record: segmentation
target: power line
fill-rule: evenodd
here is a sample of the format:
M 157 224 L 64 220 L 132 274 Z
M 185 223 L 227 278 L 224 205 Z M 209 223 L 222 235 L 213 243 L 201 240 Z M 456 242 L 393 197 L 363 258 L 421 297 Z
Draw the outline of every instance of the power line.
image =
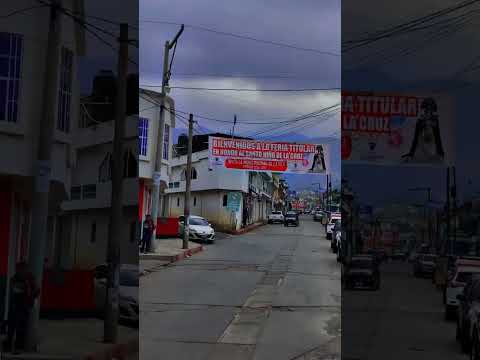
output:
M 328 51 L 323 51 L 318 49 L 308 48 L 298 46 L 286 43 L 274 41 L 255 38 L 250 36 L 244 35 L 221 31 L 201 26 L 185 24 L 184 25 L 189 28 L 207 32 L 214 33 L 218 35 L 222 35 L 237 38 L 253 41 L 266 44 L 298 50 L 310 52 L 337 57 L 341 55 L 336 53 Z M 153 23 L 162 24 L 173 25 L 177 26 L 182 24 L 176 22 L 156 20 L 150 20 L 146 19 L 139 22 L 148 23 Z
M 17 10 L 14 11 L 5 15 L 1 15 L 0 18 L 1 19 L 6 19 L 16 15 L 22 14 L 28 12 L 32 10 L 46 7 L 47 5 L 35 5 L 37 6 L 32 6 L 24 8 Z
M 365 46 L 383 39 L 413 31 L 416 31 L 420 29 L 418 25 L 426 23 L 436 18 L 450 14 L 466 7 L 471 6 L 480 1 L 480 0 L 469 0 L 453 6 L 443 9 L 404 23 L 392 27 L 387 29 L 375 32 L 369 37 L 361 39 L 345 41 L 343 44 L 353 44 L 352 46 L 348 47 L 341 52 L 347 52 L 354 49 Z
M 337 91 L 342 89 L 340 88 L 310 88 L 288 89 L 258 89 L 236 88 L 218 88 L 196 87 L 191 87 L 171 86 L 170 89 L 188 90 L 201 91 L 225 91 L 248 92 L 298 92 L 321 91 Z M 160 85 L 156 85 L 142 84 L 139 86 L 146 87 L 156 88 L 163 87 Z
M 171 75 L 179 77 L 203 77 L 226 78 L 247 78 L 270 79 L 288 79 L 306 81 L 315 81 L 322 80 L 319 78 L 313 78 L 311 77 L 307 78 L 303 78 L 293 75 L 279 75 L 271 74 L 273 75 L 251 74 L 219 74 L 197 73 L 175 73 Z

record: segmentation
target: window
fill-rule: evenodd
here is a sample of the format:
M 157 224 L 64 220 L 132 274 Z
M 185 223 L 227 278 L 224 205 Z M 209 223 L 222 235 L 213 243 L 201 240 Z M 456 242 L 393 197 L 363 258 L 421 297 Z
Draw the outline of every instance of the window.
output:
M 82 194 L 83 199 L 95 199 L 96 197 L 96 185 L 94 184 L 90 184 L 88 185 L 83 185 L 82 188 Z
M 142 156 L 147 156 L 148 135 L 148 131 L 149 121 L 147 118 L 139 118 L 139 154 Z
M 173 185 L 174 188 L 179 188 L 180 184 L 179 182 L 174 182 Z
M 195 168 L 193 167 L 192 166 L 191 173 L 191 180 L 196 179 L 197 179 L 197 172 Z M 184 169 L 181 174 L 181 181 L 186 181 L 186 169 Z
M 180 199 L 181 198 L 177 197 L 177 207 L 181 206 L 180 205 Z
M 73 200 L 80 200 L 81 198 L 81 186 L 72 186 L 71 188 L 70 199 Z
M 196 207 L 197 202 L 197 198 L 195 197 L 194 196 L 193 202 L 193 206 Z
M 99 170 L 99 181 L 100 183 L 104 183 L 110 181 L 112 173 L 111 174 L 112 166 L 112 155 L 108 152 L 100 165 Z
M 169 182 L 168 188 L 169 186 L 169 188 L 173 188 L 174 184 L 173 182 Z
M 228 195 L 226 194 L 224 195 L 223 196 L 223 207 L 226 207 L 228 202 Z
M 124 178 L 135 178 L 137 177 L 138 169 L 138 163 L 136 158 L 130 149 L 125 152 L 124 157 L 124 165 L 123 174 Z
M 95 243 L 96 239 L 96 224 L 94 221 L 91 225 L 90 239 L 90 243 Z
M 63 46 L 61 53 L 60 76 L 58 100 L 57 129 L 63 132 L 68 133 L 70 129 L 71 104 L 72 92 L 73 59 L 73 52 Z
M 170 130 L 170 126 L 167 124 L 165 124 L 164 131 L 163 151 L 163 158 L 164 160 L 168 160 L 169 158 L 169 148 Z
M 17 122 L 18 112 L 18 106 L 19 90 L 21 74 L 21 63 L 23 39 L 21 35 L 6 33 L 0 33 L 0 121 Z

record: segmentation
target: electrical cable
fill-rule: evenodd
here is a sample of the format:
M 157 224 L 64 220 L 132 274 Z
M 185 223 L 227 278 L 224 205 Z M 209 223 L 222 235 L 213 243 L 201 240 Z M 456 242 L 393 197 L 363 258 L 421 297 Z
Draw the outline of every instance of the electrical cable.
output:
M 218 88 L 196 87 L 189 87 L 173 86 L 169 86 L 170 89 L 190 90 L 207 91 L 226 91 L 249 92 L 299 92 L 322 91 L 338 91 L 342 88 L 311 88 L 289 89 L 257 89 L 235 88 Z M 139 86 L 146 87 L 155 88 L 162 87 L 162 85 L 156 85 L 142 84 Z
M 37 6 L 32 6 L 20 9 L 4 15 L 0 15 L 0 19 L 6 19 L 16 15 L 23 14 L 26 12 L 37 9 L 43 8 L 49 6 L 47 5 L 35 5 Z
M 340 57 L 340 54 L 328 51 L 325 51 L 317 49 L 307 48 L 285 43 L 268 40 L 259 39 L 249 36 L 232 33 L 228 32 L 220 31 L 205 27 L 201 26 L 186 24 L 182 24 L 174 22 L 168 21 L 154 20 L 144 19 L 139 22 L 148 23 L 155 23 L 162 24 L 173 25 L 177 26 L 182 25 L 189 28 L 221 35 L 233 37 L 267 44 L 282 47 L 298 50 L 317 53 L 319 54 L 332 56 L 336 57 Z

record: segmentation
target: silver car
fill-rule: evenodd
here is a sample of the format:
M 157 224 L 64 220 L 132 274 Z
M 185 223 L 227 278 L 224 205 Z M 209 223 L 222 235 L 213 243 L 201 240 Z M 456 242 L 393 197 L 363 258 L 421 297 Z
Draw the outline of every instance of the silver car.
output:
M 120 266 L 119 311 L 119 319 L 132 323 L 138 324 L 139 320 L 139 295 L 139 269 L 138 265 L 133 265 L 123 264 Z M 94 284 L 95 300 L 96 310 L 103 315 L 105 307 L 108 270 L 108 265 L 100 265 L 95 268 Z
M 194 242 L 215 243 L 215 232 L 212 226 L 205 218 L 199 216 L 191 215 L 189 217 L 189 240 Z M 179 236 L 183 239 L 185 228 L 185 221 L 184 216 L 179 216 Z

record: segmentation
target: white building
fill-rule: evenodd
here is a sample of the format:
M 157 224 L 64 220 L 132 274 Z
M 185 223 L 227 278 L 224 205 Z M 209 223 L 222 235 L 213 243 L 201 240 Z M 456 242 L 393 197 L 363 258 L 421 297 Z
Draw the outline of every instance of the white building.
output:
M 192 154 L 191 194 L 190 213 L 207 218 L 217 230 L 226 231 L 239 230 L 247 219 L 249 224 L 255 222 L 265 220 L 272 208 L 271 203 L 272 186 L 271 174 L 231 170 L 219 168 L 209 169 L 208 158 L 208 150 L 203 150 Z M 187 157 L 185 155 L 172 159 L 171 164 L 171 174 L 167 192 L 168 196 L 168 213 L 170 217 L 178 217 L 184 213 L 184 200 L 186 167 Z M 228 195 L 231 191 L 241 195 L 240 208 L 234 213 L 227 208 Z
M 44 87 L 44 80 L 47 65 L 46 55 L 49 20 L 49 7 L 35 9 L 1 20 L 0 25 L 0 151 L 3 155 L 0 159 L 0 315 L 3 311 L 8 287 L 8 279 L 13 275 L 16 261 L 27 260 L 30 235 L 33 177 L 35 171 L 40 120 L 43 113 Z M 70 171 L 72 164 L 72 133 L 73 125 L 78 119 L 79 91 L 76 87 L 77 57 L 83 55 L 85 50 L 84 30 L 69 17 L 61 16 L 61 45 L 57 107 L 51 165 L 50 206 L 48 221 L 48 243 L 47 259 L 50 266 L 58 256 L 58 247 L 56 231 L 59 217 L 58 208 L 60 202 L 66 198 L 70 184 Z M 18 0 L 14 2 L 2 2 L 2 13 L 7 14 L 19 9 L 32 7 L 32 0 Z M 83 9 L 83 0 L 65 0 L 62 5 L 71 11 L 81 14 Z
M 139 101 L 140 111 L 139 138 L 139 218 L 143 221 L 146 215 L 151 213 L 153 180 L 153 175 L 157 158 L 158 130 L 160 118 L 160 108 L 161 94 L 150 90 L 140 89 L 140 97 Z M 175 109 L 173 99 L 167 96 L 165 100 L 165 107 L 169 110 L 164 113 L 165 124 L 163 144 L 163 155 L 161 171 L 161 179 L 163 191 L 169 182 L 171 162 L 173 157 L 172 132 L 175 127 L 175 117 L 173 113 Z M 161 200 L 165 197 L 160 196 L 159 212 L 159 216 L 166 216 L 166 202 Z

